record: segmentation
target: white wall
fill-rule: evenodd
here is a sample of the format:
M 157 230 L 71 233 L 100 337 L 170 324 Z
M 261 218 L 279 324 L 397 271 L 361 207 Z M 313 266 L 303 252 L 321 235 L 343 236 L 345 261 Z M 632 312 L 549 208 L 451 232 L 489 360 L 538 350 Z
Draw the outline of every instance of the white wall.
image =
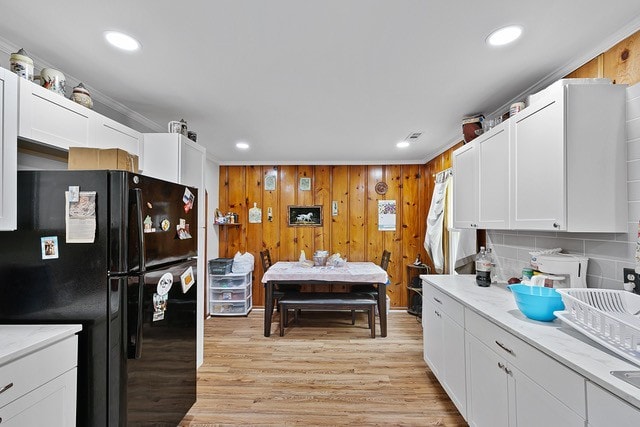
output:
M 629 224 L 628 233 L 580 233 L 487 230 L 487 247 L 492 247 L 498 268 L 499 277 L 505 280 L 511 277 L 520 277 L 522 268 L 529 265 L 530 251 L 561 247 L 565 252 L 589 256 L 589 263 L 587 271 L 587 287 L 615 289 L 622 289 L 624 267 L 635 268 L 635 249 L 638 238 L 638 224 L 640 220 L 640 83 L 627 89 L 627 181 Z M 593 194 L 593 203 L 598 203 L 597 195 Z

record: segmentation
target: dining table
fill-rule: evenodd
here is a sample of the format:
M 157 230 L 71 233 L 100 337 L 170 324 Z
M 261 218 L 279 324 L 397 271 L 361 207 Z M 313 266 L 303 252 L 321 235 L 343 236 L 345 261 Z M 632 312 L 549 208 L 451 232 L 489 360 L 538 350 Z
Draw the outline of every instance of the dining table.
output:
M 356 285 L 374 285 L 377 289 L 377 304 L 380 327 L 380 336 L 387 337 L 387 310 L 386 287 L 388 280 L 387 272 L 378 265 L 372 262 L 345 262 L 340 265 L 310 266 L 306 263 L 279 261 L 272 265 L 263 275 L 262 282 L 265 287 L 264 298 L 264 337 L 270 337 L 272 318 L 274 309 L 273 294 L 274 288 L 279 284 L 319 285 L 334 284 L 346 285 L 350 287 Z

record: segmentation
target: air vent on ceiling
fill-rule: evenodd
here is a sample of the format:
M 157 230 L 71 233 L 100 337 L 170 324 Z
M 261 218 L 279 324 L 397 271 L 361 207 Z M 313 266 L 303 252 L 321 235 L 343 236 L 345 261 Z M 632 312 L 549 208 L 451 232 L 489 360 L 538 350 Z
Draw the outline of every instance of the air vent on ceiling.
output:
M 409 134 L 409 135 L 406 139 L 406 141 L 413 142 L 417 141 L 422 134 L 422 132 L 416 132 Z

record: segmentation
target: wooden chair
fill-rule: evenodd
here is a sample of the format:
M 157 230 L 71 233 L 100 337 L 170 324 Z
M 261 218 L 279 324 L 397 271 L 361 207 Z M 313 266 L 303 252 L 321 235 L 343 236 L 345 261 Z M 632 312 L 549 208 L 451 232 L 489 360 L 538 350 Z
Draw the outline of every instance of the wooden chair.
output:
M 374 298 L 377 302 L 378 296 L 378 290 L 379 288 L 373 285 L 355 285 L 351 287 L 351 293 L 355 293 L 362 296 L 368 296 Z M 387 271 L 390 260 L 391 253 L 385 249 L 383 252 L 380 263 L 380 267 L 385 271 Z M 355 319 L 355 310 L 352 310 L 352 319 Z
M 287 292 L 299 292 L 301 288 L 301 285 L 289 284 L 282 284 L 280 285 L 276 285 L 273 290 L 273 303 L 277 310 L 279 311 L 280 308 L 278 302 Z M 260 257 L 263 269 L 263 274 L 271 267 L 272 263 L 270 254 L 269 249 L 265 249 L 264 251 L 260 251 Z

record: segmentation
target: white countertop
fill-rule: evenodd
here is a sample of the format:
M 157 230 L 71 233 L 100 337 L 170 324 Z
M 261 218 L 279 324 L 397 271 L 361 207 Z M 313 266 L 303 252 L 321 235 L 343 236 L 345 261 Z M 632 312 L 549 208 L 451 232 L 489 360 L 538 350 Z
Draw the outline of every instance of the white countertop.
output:
M 25 355 L 68 337 L 78 332 L 82 329 L 82 325 L 68 324 L 66 325 L 0 325 L 0 366 L 4 365 Z
M 520 312 L 510 291 L 506 290 L 506 284 L 493 284 L 489 287 L 476 286 L 474 275 L 420 275 L 421 278 L 426 280 L 434 286 L 488 320 L 507 330 L 516 336 L 580 374 L 589 380 L 632 404 L 640 409 L 640 389 L 612 376 L 609 371 L 625 370 L 640 371 L 639 367 L 619 357 L 612 352 L 557 319 L 552 322 L 541 322 L 528 319 Z

